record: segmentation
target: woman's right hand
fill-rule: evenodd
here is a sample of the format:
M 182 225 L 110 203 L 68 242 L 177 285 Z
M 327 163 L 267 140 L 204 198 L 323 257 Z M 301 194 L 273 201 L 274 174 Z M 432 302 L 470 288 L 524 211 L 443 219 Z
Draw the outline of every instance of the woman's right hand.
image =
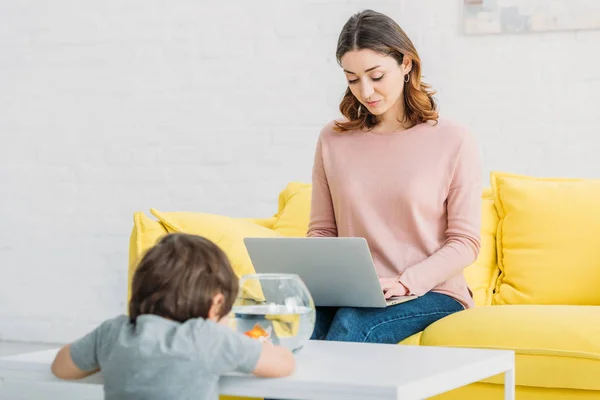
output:
M 408 294 L 408 290 L 403 284 L 398 281 L 399 277 L 394 277 L 390 278 L 381 278 L 379 279 L 384 295 L 386 299 L 397 296 L 404 296 Z

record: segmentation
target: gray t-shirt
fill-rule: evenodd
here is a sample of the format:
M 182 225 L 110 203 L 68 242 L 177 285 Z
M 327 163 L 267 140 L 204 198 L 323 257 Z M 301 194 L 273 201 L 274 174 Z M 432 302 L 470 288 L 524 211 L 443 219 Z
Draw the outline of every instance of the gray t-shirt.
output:
M 255 369 L 262 347 L 260 342 L 235 332 L 226 326 L 204 319 L 194 319 L 181 323 L 153 315 L 146 314 L 138 317 L 135 325 L 130 323 L 127 316 L 121 316 L 104 322 L 97 328 L 71 345 L 70 353 L 74 362 L 81 370 L 90 371 L 100 368 L 105 382 L 104 386 L 105 400 L 127 399 L 174 399 L 206 399 L 217 400 L 219 375 L 233 371 L 250 373 Z

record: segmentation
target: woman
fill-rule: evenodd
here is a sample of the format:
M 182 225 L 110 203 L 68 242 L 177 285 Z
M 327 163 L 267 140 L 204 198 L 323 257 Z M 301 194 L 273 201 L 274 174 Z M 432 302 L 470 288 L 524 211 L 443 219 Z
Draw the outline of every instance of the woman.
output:
M 339 37 L 336 55 L 348 81 L 348 87 L 339 107 L 345 119 L 330 122 L 321 132 L 316 148 L 313 171 L 311 215 L 307 237 L 329 236 L 364 237 L 369 245 L 385 297 L 415 295 L 416 299 L 383 309 L 318 307 L 313 339 L 362 342 L 397 343 L 448 315 L 473 306 L 472 294 L 463 276 L 463 269 L 475 261 L 480 248 L 481 188 L 481 168 L 476 142 L 460 125 L 439 118 L 429 86 L 421 82 L 421 64 L 418 54 L 409 38 L 393 20 L 383 14 L 368 10 L 352 16 L 345 25 Z

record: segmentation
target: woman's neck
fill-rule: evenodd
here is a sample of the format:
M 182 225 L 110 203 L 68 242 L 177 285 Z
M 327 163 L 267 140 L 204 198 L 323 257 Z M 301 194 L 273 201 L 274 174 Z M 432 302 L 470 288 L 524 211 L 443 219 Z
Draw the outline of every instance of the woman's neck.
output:
M 372 130 L 379 133 L 388 132 L 396 132 L 408 129 L 412 127 L 410 123 L 403 121 L 404 115 L 391 114 L 387 117 L 383 115 L 378 117 L 378 121 L 377 125 Z
M 404 120 L 405 116 L 404 103 L 401 98 L 398 102 L 398 104 L 377 117 L 377 126 L 373 128 L 374 131 L 379 133 L 386 132 L 395 132 L 404 130 L 410 128 L 411 126 L 409 122 Z

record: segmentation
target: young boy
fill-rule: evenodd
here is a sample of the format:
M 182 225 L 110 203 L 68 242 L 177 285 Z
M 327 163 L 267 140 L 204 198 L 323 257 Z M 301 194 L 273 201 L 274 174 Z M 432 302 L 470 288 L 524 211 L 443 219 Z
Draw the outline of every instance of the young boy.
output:
M 218 399 L 218 376 L 233 371 L 250 373 L 264 377 L 280 377 L 289 375 L 295 370 L 295 358 L 288 349 L 259 341 L 235 332 L 223 324 L 238 293 L 238 279 L 221 249 L 210 241 L 198 236 L 178 233 L 165 236 L 145 254 L 133 278 L 129 315 L 107 320 L 90 333 L 60 350 L 51 367 L 53 374 L 61 379 L 80 379 L 101 370 L 105 381 L 104 390 L 106 399 Z

